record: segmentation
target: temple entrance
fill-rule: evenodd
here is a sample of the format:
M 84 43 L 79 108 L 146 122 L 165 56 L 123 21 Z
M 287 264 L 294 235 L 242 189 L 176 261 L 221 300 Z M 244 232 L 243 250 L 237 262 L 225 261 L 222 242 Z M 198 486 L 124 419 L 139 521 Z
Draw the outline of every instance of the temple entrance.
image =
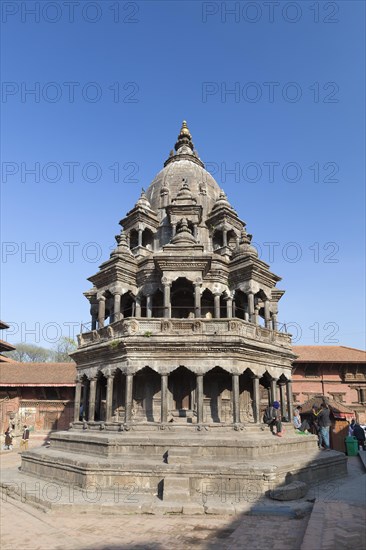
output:
M 183 318 L 194 317 L 194 291 L 193 284 L 185 278 L 181 277 L 172 283 L 171 296 L 172 318 Z
M 168 386 L 172 396 L 171 411 L 173 416 L 193 417 L 195 384 L 195 378 L 194 374 L 184 367 L 181 366 L 172 373 L 169 377 L 169 384 Z

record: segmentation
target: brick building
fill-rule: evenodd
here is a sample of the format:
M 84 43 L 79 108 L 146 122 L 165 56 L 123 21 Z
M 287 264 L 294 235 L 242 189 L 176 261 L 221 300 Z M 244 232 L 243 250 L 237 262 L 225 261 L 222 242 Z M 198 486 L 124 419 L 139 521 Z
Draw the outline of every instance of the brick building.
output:
M 12 361 L 0 361 L 0 430 L 2 434 L 10 424 L 14 425 L 16 433 L 20 431 L 22 425 L 26 423 L 37 431 L 47 431 L 65 429 L 69 428 L 69 424 L 73 419 L 73 412 L 75 377 L 76 371 L 74 363 L 24 363 Z
M 323 395 L 340 403 L 353 410 L 359 422 L 365 424 L 366 420 L 366 351 L 343 346 L 294 346 L 293 351 L 299 357 L 294 361 L 292 374 L 294 405 L 304 403 L 316 396 Z

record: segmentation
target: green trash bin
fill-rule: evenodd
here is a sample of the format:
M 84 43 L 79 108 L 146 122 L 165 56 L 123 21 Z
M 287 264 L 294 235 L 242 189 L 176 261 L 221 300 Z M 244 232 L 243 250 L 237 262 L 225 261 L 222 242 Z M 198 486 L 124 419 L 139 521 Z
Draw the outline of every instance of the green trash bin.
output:
M 357 456 L 358 454 L 358 441 L 356 437 L 352 436 L 347 436 L 345 439 L 346 449 L 347 455 L 350 456 Z

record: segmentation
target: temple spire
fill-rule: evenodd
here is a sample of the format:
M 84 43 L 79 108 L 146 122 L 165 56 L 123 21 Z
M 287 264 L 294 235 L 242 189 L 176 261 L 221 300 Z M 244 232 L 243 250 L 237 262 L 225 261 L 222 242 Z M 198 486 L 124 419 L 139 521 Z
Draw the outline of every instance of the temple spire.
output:
M 175 145 L 175 150 L 177 151 L 184 145 L 189 146 L 192 151 L 194 150 L 194 146 L 192 142 L 192 137 L 187 125 L 186 121 L 185 120 L 182 122 L 182 126 Z

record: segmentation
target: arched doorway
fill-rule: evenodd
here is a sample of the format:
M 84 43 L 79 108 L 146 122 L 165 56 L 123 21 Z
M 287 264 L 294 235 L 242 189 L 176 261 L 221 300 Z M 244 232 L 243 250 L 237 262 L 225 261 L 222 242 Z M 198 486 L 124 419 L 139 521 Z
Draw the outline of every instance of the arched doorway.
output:
M 202 318 L 213 318 L 214 316 L 214 296 L 212 292 L 208 289 L 206 288 L 202 294 L 201 301 L 201 314 Z
M 232 423 L 232 379 L 230 374 L 220 367 L 217 366 L 205 374 L 203 381 L 204 391 L 204 422 L 223 423 Z
M 193 373 L 183 366 L 182 365 L 169 375 L 168 386 L 172 398 L 171 407 L 171 412 L 173 416 L 188 416 L 188 411 L 193 412 L 194 407 L 196 379 Z
M 185 318 L 194 317 L 194 291 L 193 284 L 185 278 L 181 277 L 173 282 L 171 290 L 171 300 L 172 318 Z
M 96 390 L 95 413 L 95 421 L 104 421 L 106 418 L 106 383 L 107 381 L 105 377 L 102 372 L 99 372 L 97 378 Z
M 161 388 L 160 375 L 147 366 L 135 374 L 134 379 L 133 399 L 134 419 L 138 421 L 158 422 L 160 419 L 160 400 L 159 393 Z

